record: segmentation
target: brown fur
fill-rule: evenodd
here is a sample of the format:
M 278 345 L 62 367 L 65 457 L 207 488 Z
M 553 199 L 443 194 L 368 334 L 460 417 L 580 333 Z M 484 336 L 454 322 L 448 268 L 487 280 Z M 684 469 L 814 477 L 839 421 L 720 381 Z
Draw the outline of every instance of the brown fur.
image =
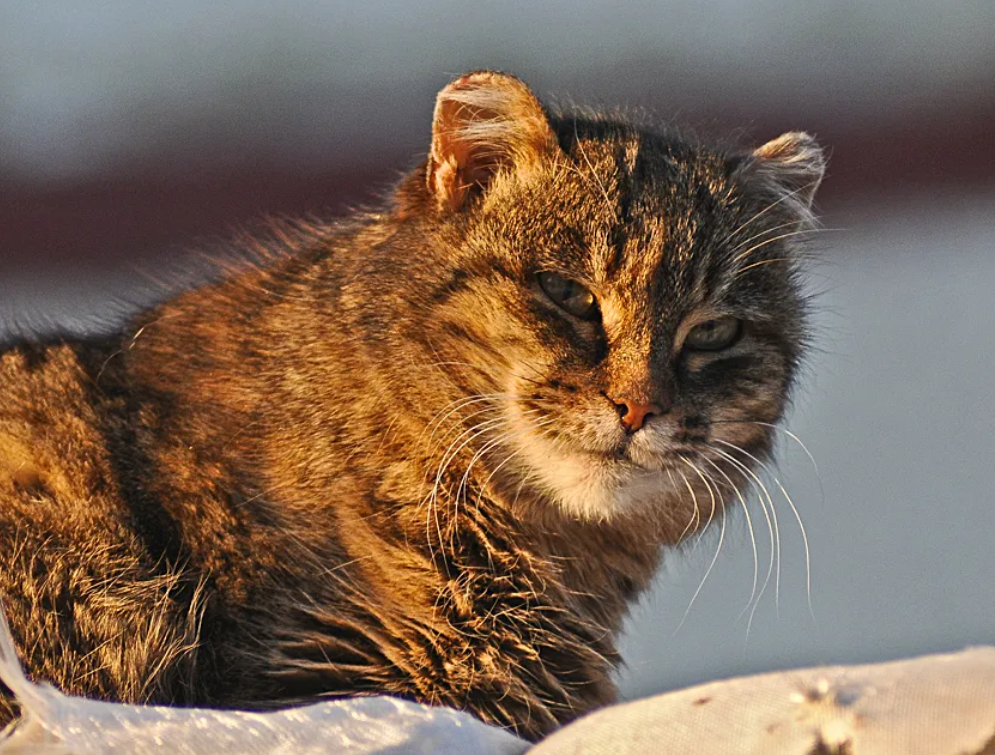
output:
M 383 208 L 328 226 L 275 228 L 261 262 L 165 302 L 107 341 L 15 345 L 0 357 L 0 592 L 28 672 L 72 693 L 133 702 L 269 707 L 333 696 L 383 693 L 457 707 L 531 738 L 614 698 L 615 638 L 629 602 L 650 583 L 660 552 L 713 519 L 771 443 L 771 429 L 783 411 L 804 339 L 804 307 L 796 282 L 792 237 L 810 228 L 809 201 L 822 172 L 821 154 L 807 136 L 793 133 L 752 153 L 712 148 L 606 116 L 548 115 L 523 83 L 502 73 L 480 72 L 463 76 L 440 93 L 429 159 L 403 182 Z M 596 317 L 580 319 L 563 311 L 536 282 L 543 270 L 577 281 L 597 298 Z M 693 351 L 682 345 L 695 325 L 731 315 L 743 321 L 743 338 L 723 351 Z M 612 395 L 656 404 L 660 410 L 639 432 L 625 433 Z

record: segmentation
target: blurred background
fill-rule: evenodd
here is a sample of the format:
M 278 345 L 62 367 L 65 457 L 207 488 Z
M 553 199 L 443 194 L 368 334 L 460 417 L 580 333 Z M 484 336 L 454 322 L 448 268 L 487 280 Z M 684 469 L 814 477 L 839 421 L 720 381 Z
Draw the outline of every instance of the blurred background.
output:
M 715 678 L 792 666 L 881 660 L 995 641 L 995 223 L 995 4 L 988 0 L 790 0 L 491 3 L 350 3 L 313 0 L 175 0 L 165 3 L 113 0 L 0 0 L 0 335 L 18 330 L 93 329 L 143 298 L 152 278 L 189 252 L 265 215 L 333 215 L 382 192 L 427 149 L 434 94 L 455 74 L 484 66 L 518 73 L 546 100 L 641 107 L 709 134 L 758 144 L 790 129 L 810 130 L 831 153 L 830 170 L 819 200 L 827 229 L 814 246 L 823 261 L 811 267 L 819 339 L 788 426 L 807 449 L 785 433 L 777 470 L 766 478 L 777 516 L 778 546 L 755 499 L 750 503 L 761 586 L 775 556 L 767 589 L 754 588 L 754 555 L 746 519 L 741 513 L 669 559 L 656 587 L 634 611 L 623 645 L 629 665 L 620 673 L 623 693 L 633 697 Z M 811 558 L 810 613 L 804 540 L 781 484 L 804 521 Z

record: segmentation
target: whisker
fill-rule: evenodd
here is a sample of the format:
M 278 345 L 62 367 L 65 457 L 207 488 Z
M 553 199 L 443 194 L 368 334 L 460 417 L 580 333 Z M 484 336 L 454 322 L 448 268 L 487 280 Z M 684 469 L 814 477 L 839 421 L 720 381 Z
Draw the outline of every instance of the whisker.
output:
M 775 609 L 779 611 L 779 592 L 781 569 L 781 545 L 777 515 L 773 500 L 766 487 L 757 475 L 746 465 L 720 449 L 710 446 L 712 450 L 744 472 L 754 481 L 766 498 L 770 508 L 770 518 L 772 522 L 774 539 L 773 547 L 776 552 L 775 589 Z M 754 615 L 759 605 L 759 597 L 751 611 L 747 627 L 747 640 Z
M 527 433 L 527 432 L 539 429 L 556 422 L 556 419 L 549 418 L 532 424 L 522 432 L 512 435 L 507 433 L 498 437 L 502 442 L 511 437 L 517 437 Z M 520 448 L 510 454 L 499 464 L 492 470 L 481 486 L 485 488 L 489 485 L 492 478 L 513 458 L 526 449 Z M 519 488 L 519 494 L 522 488 L 521 484 Z M 524 479 L 522 484 L 524 485 Z
M 746 518 L 750 537 L 753 562 L 753 581 L 751 589 L 751 594 L 747 604 L 737 618 L 737 622 L 750 606 L 753 602 L 756 596 L 758 587 L 759 563 L 757 542 L 751 515 L 744 499 L 741 495 L 742 509 Z M 761 500 L 761 506 L 764 511 L 766 518 L 766 511 Z
M 463 397 L 450 402 L 440 409 L 419 436 L 418 441 L 422 439 L 429 428 L 433 428 L 425 445 L 431 445 L 437 433 L 447 418 L 460 411 L 475 404 L 504 399 L 515 400 L 521 398 L 515 393 L 491 393 L 489 394 L 477 394 L 467 397 Z M 493 405 L 467 415 L 461 415 L 460 420 L 464 422 L 481 414 L 499 409 L 498 405 Z M 531 399 L 537 403 L 549 403 L 549 399 Z M 449 407 L 454 407 L 444 415 L 440 417 Z
M 799 526 L 803 544 L 805 557 L 806 587 L 807 600 L 809 612 L 814 623 L 816 621 L 812 604 L 811 579 L 811 563 L 810 548 L 807 533 L 798 509 L 778 477 L 774 474 L 769 465 L 764 462 L 748 451 L 731 443 L 718 439 L 714 440 L 745 455 L 761 466 L 772 478 L 778 486 L 794 515 Z
M 723 244 L 727 243 L 737 234 L 778 205 L 795 197 L 799 194 L 810 189 L 819 182 L 810 182 L 810 183 L 783 194 L 775 201 L 769 204 L 764 208 L 739 226 L 723 241 Z
M 733 248 L 729 250 L 728 254 L 732 255 L 753 241 L 784 228 L 793 227 L 797 227 L 797 221 L 792 221 L 781 223 L 761 231 L 736 244 Z M 818 229 L 812 229 L 812 232 L 817 232 Z
M 480 394 L 468 399 L 457 402 L 450 402 L 459 404 L 438 420 L 433 420 L 426 428 L 421 435 L 423 436 L 425 431 L 434 424 L 435 426 L 428 438 L 425 445 L 430 446 L 434 440 L 437 432 L 441 429 L 442 424 L 451 416 L 455 413 L 475 404 L 489 402 L 506 396 L 503 394 Z M 499 407 L 492 405 L 466 415 L 460 415 L 459 420 L 465 422 L 475 417 L 490 411 L 496 411 Z M 438 413 L 445 410 L 445 408 Z
M 825 504 L 825 492 L 821 476 L 818 465 L 813 455 L 802 440 L 794 433 L 790 430 L 775 424 L 756 420 L 713 420 L 712 424 L 751 424 L 761 426 L 779 432 L 783 433 L 796 442 L 801 448 L 808 458 L 813 467 L 820 486 L 822 504 Z
M 775 528 L 762 495 L 757 498 L 768 526 L 770 545 L 770 557 L 766 574 L 758 594 L 751 591 L 750 598 L 737 620 L 748 610 L 751 611 L 747 622 L 746 639 L 748 640 L 754 613 L 769 584 L 774 571 L 775 553 Z M 723 477 L 734 492 L 745 512 L 748 507 L 745 499 L 739 488 L 731 479 L 726 472 L 711 459 L 704 457 L 707 462 Z
M 814 233 L 828 233 L 837 229 L 820 229 L 816 231 L 812 229 L 803 229 L 776 235 L 776 236 L 766 239 L 750 247 L 746 250 L 738 254 L 733 260 L 733 264 L 738 264 L 754 253 L 758 250 L 772 243 L 785 239 L 805 235 L 810 235 Z
M 682 478 L 691 493 L 696 512 L 698 512 L 697 521 L 698 527 L 695 542 L 691 550 L 692 555 L 698 546 L 712 521 L 717 507 L 717 500 L 714 489 L 706 482 L 706 488 L 710 497 L 710 511 L 708 519 L 703 526 L 701 520 L 697 499 L 692 487 L 686 476 L 682 472 Z M 682 462 L 689 467 L 704 480 L 700 469 L 687 459 L 681 458 Z
M 682 474 L 683 480 L 692 498 L 693 508 L 692 515 L 684 529 L 678 537 L 677 542 L 679 543 L 683 541 L 688 532 L 695 528 L 695 523 L 700 521 L 700 510 L 697 498 L 693 488 L 685 476 Z M 668 468 L 667 472 L 672 488 L 677 488 L 676 483 L 674 482 L 672 470 Z M 697 538 L 692 549 L 697 546 Z
M 516 437 L 523 433 L 508 433 L 507 432 L 499 435 L 484 444 L 471 458 L 456 490 L 453 500 L 453 518 L 457 517 L 460 497 L 461 493 L 468 504 L 469 502 L 465 494 L 472 469 L 477 460 L 487 453 L 490 449 L 511 437 Z M 531 413 L 536 413 L 534 409 Z
M 704 575 L 690 600 L 682 618 L 674 632 L 674 634 L 680 631 L 687 619 L 693 606 L 717 561 L 724 540 L 726 519 L 724 506 L 721 510 L 722 515 L 719 538 L 715 552 Z M 707 486 L 711 497 L 712 505 L 712 510 L 709 516 L 708 524 L 710 524 L 714 515 L 716 504 L 716 500 L 713 492 L 711 486 Z M 690 460 L 681 459 L 697 473 L 701 475 L 700 471 Z
M 428 506 L 426 524 L 426 534 L 431 547 L 430 521 L 434 513 L 439 543 L 443 543 L 443 536 L 439 522 L 439 491 L 442 478 L 446 470 L 459 454 L 462 449 L 486 433 L 508 422 L 504 416 L 478 423 L 464 431 L 452 442 L 444 453 L 437 470 L 435 482 L 427 497 Z M 472 456 L 452 498 L 453 508 L 449 516 L 453 524 L 458 517 L 460 495 L 468 502 L 465 494 L 472 468 L 477 461 L 492 448 L 510 437 L 516 437 L 536 427 L 542 427 L 555 421 L 547 419 L 519 432 L 504 432 L 488 441 Z M 539 414 L 539 410 L 523 410 L 522 415 Z M 453 539 L 456 535 L 458 527 L 450 526 Z
M 694 604 L 716 563 L 723 545 L 726 528 L 726 515 L 724 507 L 721 511 L 721 516 L 719 537 L 715 552 L 703 577 L 691 599 L 685 612 L 675 632 L 679 632 L 689 615 Z
M 466 430 L 456 437 L 442 454 L 442 459 L 438 467 L 434 483 L 426 498 L 427 507 L 426 516 L 426 540 L 431 554 L 431 523 L 434 518 L 440 545 L 444 540 L 438 514 L 438 494 L 441 481 L 446 469 L 464 447 L 476 438 L 485 433 L 492 426 L 507 421 L 503 416 L 494 419 L 479 423 Z M 453 448 L 464 436 L 469 436 L 454 451 Z M 451 576 L 448 572 L 448 564 L 446 564 L 447 576 Z
M 500 416 L 477 423 L 465 429 L 451 442 L 442 455 L 442 462 L 437 469 L 436 484 L 440 481 L 445 469 L 448 465 L 458 454 L 467 445 L 492 426 L 507 421 L 505 417 Z M 460 443 L 454 450 L 454 446 L 465 437 L 468 439 Z

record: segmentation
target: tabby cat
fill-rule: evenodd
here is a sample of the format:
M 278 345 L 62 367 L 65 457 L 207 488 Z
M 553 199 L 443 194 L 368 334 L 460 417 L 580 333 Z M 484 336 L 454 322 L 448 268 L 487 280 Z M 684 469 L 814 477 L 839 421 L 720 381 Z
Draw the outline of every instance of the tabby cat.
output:
M 260 709 L 346 695 L 387 694 L 467 711 L 532 739 L 615 697 L 616 638 L 628 604 L 649 585 L 663 546 L 673 546 L 716 519 L 772 448 L 772 429 L 784 410 L 807 333 L 795 241 L 813 227 L 810 205 L 824 168 L 823 154 L 807 134 L 791 132 L 752 151 L 707 145 L 615 115 L 549 112 L 520 79 L 483 70 L 458 77 L 438 94 L 429 155 L 380 206 L 329 225 L 283 224 L 252 244 L 256 261 L 150 309 L 113 338 L 11 342 L 0 357 L 0 593 L 27 671 L 69 693 L 119 701 Z M 0 691 L 0 723 L 14 716 L 14 704 Z

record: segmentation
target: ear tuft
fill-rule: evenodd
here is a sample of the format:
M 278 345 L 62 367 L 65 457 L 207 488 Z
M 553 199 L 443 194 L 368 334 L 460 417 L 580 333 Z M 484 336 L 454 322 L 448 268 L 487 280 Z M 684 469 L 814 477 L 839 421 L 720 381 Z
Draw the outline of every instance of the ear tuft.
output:
M 525 172 L 544 154 L 556 148 L 556 140 L 542 106 L 529 88 L 514 76 L 492 71 L 479 71 L 460 76 L 438 94 L 433 122 L 433 137 L 427 172 L 427 187 L 440 209 L 459 210 L 472 195 L 486 189 L 495 174 L 504 168 Z
M 809 134 L 802 132 L 789 132 L 757 148 L 745 162 L 740 171 L 751 180 L 759 180 L 775 191 L 786 205 L 793 208 L 802 218 L 809 218 L 814 197 L 825 173 L 826 161 L 823 151 Z

